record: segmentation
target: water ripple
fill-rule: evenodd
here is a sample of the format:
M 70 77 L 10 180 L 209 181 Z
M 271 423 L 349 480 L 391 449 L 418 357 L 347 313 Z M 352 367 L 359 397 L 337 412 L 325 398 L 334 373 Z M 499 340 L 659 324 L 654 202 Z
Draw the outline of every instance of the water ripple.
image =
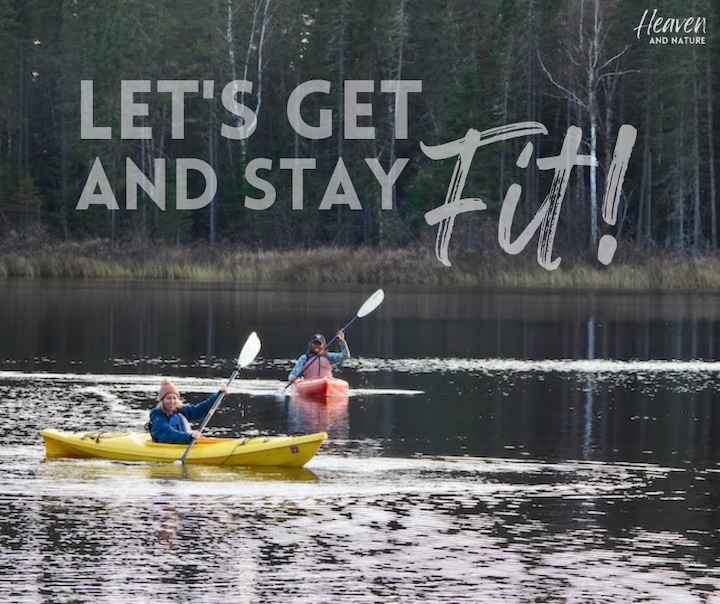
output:
M 319 455 L 309 466 L 313 477 L 247 475 L 220 469 L 193 468 L 195 475 L 182 474 L 182 467 L 119 464 L 101 461 L 42 462 L 37 472 L 4 472 L 22 458 L 25 471 L 37 464 L 35 449 L 0 456 L 3 473 L 0 568 L 13 571 L 16 581 L 0 583 L 1 601 L 114 602 L 184 601 L 217 602 L 232 598 L 242 601 L 353 602 L 421 601 L 534 602 L 538 601 L 617 602 L 702 602 L 720 587 L 720 573 L 698 554 L 709 536 L 654 530 L 641 523 L 617 533 L 606 524 L 604 512 L 609 505 L 630 505 L 634 498 L 649 508 L 662 507 L 659 494 L 668 494 L 678 470 L 659 466 L 573 462 L 561 463 L 472 458 L 366 459 Z M 645 493 L 650 482 L 656 495 Z

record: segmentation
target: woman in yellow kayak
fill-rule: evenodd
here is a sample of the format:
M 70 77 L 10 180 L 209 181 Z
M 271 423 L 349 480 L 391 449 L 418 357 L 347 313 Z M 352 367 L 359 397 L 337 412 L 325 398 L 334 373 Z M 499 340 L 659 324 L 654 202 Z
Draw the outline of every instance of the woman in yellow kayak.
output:
M 170 380 L 166 379 L 161 384 L 157 398 L 158 402 L 156 406 L 150 413 L 150 432 L 154 442 L 176 444 L 189 444 L 192 440 L 200 437 L 199 431 L 191 431 L 190 421 L 202 420 L 206 415 L 221 392 L 228 395 L 228 390 L 225 386 L 219 391 L 200 403 L 189 405 L 184 404 L 176 387 Z
M 341 352 L 336 353 L 326 352 L 326 342 L 325 337 L 321 334 L 317 334 L 312 337 L 307 352 L 300 356 L 291 372 L 289 374 L 288 379 L 291 383 L 302 377 L 307 378 L 328 377 L 332 377 L 332 366 L 350 358 L 350 351 L 345 338 L 343 330 L 339 330 L 336 335 L 336 338 L 340 344 Z

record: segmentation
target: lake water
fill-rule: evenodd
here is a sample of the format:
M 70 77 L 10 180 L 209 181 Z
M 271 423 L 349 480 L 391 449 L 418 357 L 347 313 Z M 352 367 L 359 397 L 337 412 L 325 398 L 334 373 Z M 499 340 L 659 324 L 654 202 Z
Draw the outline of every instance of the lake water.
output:
M 716 403 L 720 349 L 720 306 L 716 296 L 700 294 L 494 291 L 473 289 L 387 289 L 384 305 L 354 325 L 347 335 L 353 357 L 337 371 L 353 388 L 349 401 L 329 404 L 292 401 L 276 395 L 311 334 L 320 331 L 330 336 L 348 321 L 375 288 L 317 289 L 147 284 L 113 284 L 7 281 L 1 283 L 0 348 L 0 502 L 0 602 L 608 602 L 720 603 L 720 414 Z M 327 431 L 330 438 L 303 471 L 120 463 L 88 460 L 46 460 L 38 430 L 48 427 L 77 431 L 142 431 L 161 377 L 172 377 L 189 402 L 197 402 L 224 384 L 249 332 L 258 332 L 264 346 L 256 363 L 243 371 L 207 429 L 207 435 L 274 434 Z

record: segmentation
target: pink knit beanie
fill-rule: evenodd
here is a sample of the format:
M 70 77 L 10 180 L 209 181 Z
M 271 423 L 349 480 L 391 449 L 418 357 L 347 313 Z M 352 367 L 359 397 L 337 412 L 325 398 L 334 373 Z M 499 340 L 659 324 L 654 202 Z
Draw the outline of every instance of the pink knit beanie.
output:
M 157 397 L 157 401 L 162 401 L 165 396 L 171 393 L 175 394 L 180 399 L 180 393 L 176 387 L 168 378 L 162 381 Z

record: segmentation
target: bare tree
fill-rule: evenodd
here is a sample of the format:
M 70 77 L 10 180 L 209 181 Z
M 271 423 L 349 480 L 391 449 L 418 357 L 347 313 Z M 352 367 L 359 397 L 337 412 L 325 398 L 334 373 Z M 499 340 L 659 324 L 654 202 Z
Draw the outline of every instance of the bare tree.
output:
M 259 120 L 262 105 L 263 73 L 266 62 L 264 51 L 268 36 L 272 14 L 270 10 L 271 0 L 252 0 L 252 17 L 250 29 L 248 33 L 244 64 L 242 66 L 242 80 L 246 83 L 251 76 L 250 71 L 254 62 L 255 70 L 255 79 L 252 84 L 255 94 L 254 120 Z M 238 12 L 245 16 L 247 7 L 243 1 L 227 0 L 224 33 L 223 37 L 226 44 L 229 70 L 233 82 L 238 81 L 238 68 L 236 50 L 236 42 L 235 19 Z M 247 165 L 248 145 L 248 130 L 256 128 L 256 124 L 248 124 L 242 117 L 235 115 L 233 119 L 236 127 L 246 131 L 239 141 L 241 151 L 240 170 L 243 174 Z M 214 243 L 216 234 L 216 202 L 213 198 L 210 209 L 210 242 Z M 235 140 L 227 138 L 227 152 L 233 180 L 238 172 L 234 165 L 233 147 Z M 214 162 L 217 154 L 214 150 L 217 136 L 214 131 L 216 121 L 213 114 L 210 121 L 211 128 L 210 139 L 211 158 Z M 241 104 L 246 106 L 246 89 L 244 85 L 238 90 Z
M 405 59 L 405 49 L 409 30 L 408 17 L 406 10 L 407 0 L 397 0 L 392 8 L 392 12 L 390 16 L 390 26 L 387 30 L 387 50 L 384 54 L 386 61 L 384 75 L 387 79 L 401 81 Z M 398 111 L 399 94 L 387 94 L 387 135 L 385 144 L 380 142 L 380 136 L 376 137 L 376 148 L 375 153 L 378 160 L 387 148 L 387 174 L 395 165 L 397 155 L 396 148 L 397 131 L 396 126 L 396 118 Z M 378 207 L 377 214 L 379 244 L 384 245 L 386 237 L 384 208 Z M 396 185 L 393 181 L 391 199 L 392 207 L 396 207 Z
M 269 28 L 273 13 L 270 9 L 271 0 L 252 0 L 252 18 L 242 70 L 242 80 L 249 81 L 251 67 L 254 61 L 256 67 L 254 87 L 255 91 L 255 103 L 254 114 L 258 120 L 262 104 L 263 71 L 266 63 L 264 56 L 264 50 L 269 32 Z M 236 0 L 227 0 L 227 10 L 224 39 L 227 45 L 228 61 L 231 76 L 233 81 L 238 81 L 238 68 L 236 55 L 235 28 L 235 18 L 238 11 L 246 8 L 243 3 Z M 240 140 L 242 157 L 241 164 L 243 171 L 247 161 L 247 137 Z M 249 128 L 250 124 L 242 124 L 240 116 L 235 116 L 235 126 Z M 240 92 L 240 103 L 246 104 L 246 92 L 244 88 Z M 231 142 L 228 139 L 228 153 L 231 163 L 233 162 Z
M 591 156 L 597 157 L 598 141 L 598 132 L 602 124 L 600 118 L 600 100 L 603 92 L 612 94 L 615 88 L 614 83 L 608 87 L 606 81 L 634 71 L 619 69 L 618 63 L 630 47 L 626 46 L 619 50 L 611 50 L 608 38 L 610 31 L 608 19 L 615 2 L 595 0 L 567 0 L 563 13 L 568 30 L 572 24 L 577 26 L 577 34 L 564 41 L 562 63 L 567 66 L 567 71 L 561 75 L 551 73 L 538 50 L 538 58 L 543 71 L 553 85 L 587 119 L 589 127 L 589 151 Z M 590 244 L 596 246 L 598 238 L 598 178 L 596 166 L 590 166 Z M 605 132 L 611 132 L 613 116 L 609 101 L 605 121 Z

